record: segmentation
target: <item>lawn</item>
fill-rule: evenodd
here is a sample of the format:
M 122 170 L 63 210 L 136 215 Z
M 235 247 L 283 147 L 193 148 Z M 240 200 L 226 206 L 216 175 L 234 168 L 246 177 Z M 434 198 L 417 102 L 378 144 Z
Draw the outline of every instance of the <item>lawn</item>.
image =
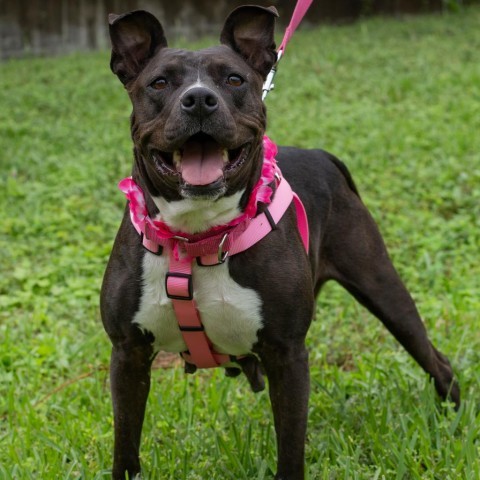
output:
M 480 476 L 480 327 L 480 17 L 480 8 L 472 7 L 456 14 L 400 19 L 369 19 L 350 26 L 307 29 L 295 36 L 277 75 L 276 89 L 267 100 L 270 115 L 269 134 L 277 143 L 323 148 L 342 158 L 352 171 L 364 200 L 379 224 L 397 268 L 415 298 L 434 343 L 450 357 L 461 384 L 464 402 L 458 413 L 440 403 L 427 377 L 372 316 L 335 284 L 327 285 L 318 302 L 318 313 L 309 336 L 312 382 L 307 453 L 307 479 L 444 479 L 478 480 Z M 52 59 L 26 59 L 0 64 L 0 270 L 0 479 L 96 479 L 109 477 L 112 445 L 112 420 L 108 374 L 110 345 L 99 319 L 98 297 L 102 275 L 125 202 L 115 184 L 129 173 L 131 162 L 127 95 L 108 67 L 107 51 Z M 179 366 L 155 370 L 143 435 L 142 460 L 147 478 L 188 479 L 271 479 L 275 466 L 274 434 L 267 393 L 253 395 L 244 379 L 226 379 L 221 371 L 203 371 L 187 378 Z M 207 39 L 192 47 L 209 44 Z

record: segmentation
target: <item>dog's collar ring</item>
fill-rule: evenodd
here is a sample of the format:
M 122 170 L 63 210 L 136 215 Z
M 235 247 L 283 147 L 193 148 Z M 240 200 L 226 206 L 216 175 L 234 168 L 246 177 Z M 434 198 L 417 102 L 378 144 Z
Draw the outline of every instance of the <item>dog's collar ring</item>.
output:
M 174 236 L 170 238 L 172 238 L 172 239 L 187 243 L 191 240 L 189 238 L 177 235 Z
M 228 237 L 228 233 L 225 233 L 222 239 L 219 244 L 218 251 L 218 262 L 220 263 L 224 263 L 229 255 L 229 251 L 223 251 L 223 248 Z

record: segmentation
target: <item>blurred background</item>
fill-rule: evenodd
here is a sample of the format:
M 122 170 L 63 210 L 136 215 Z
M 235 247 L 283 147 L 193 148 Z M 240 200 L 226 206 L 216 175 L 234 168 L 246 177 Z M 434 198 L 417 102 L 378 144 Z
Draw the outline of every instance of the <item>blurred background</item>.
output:
M 296 2 L 292 0 L 257 0 L 253 2 L 242 0 L 185 0 L 173 2 L 169 0 L 2 0 L 0 4 L 0 59 L 15 57 L 59 54 L 82 50 L 102 49 L 108 46 L 107 17 L 108 13 L 121 13 L 141 8 L 151 12 L 164 21 L 169 38 L 181 38 L 192 40 L 201 36 L 218 32 L 223 20 L 230 10 L 241 4 L 252 3 L 269 6 L 274 5 L 280 13 L 280 24 L 288 22 Z M 466 4 L 478 2 L 478 0 L 323 0 L 314 2 L 307 14 L 304 24 L 333 23 L 341 23 L 352 22 L 359 18 L 374 15 L 398 15 L 457 9 Z

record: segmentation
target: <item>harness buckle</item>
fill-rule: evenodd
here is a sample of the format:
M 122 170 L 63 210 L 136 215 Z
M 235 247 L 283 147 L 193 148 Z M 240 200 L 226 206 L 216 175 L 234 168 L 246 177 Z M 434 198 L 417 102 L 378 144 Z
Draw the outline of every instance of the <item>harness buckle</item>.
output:
M 163 252 L 163 247 L 155 242 L 150 240 L 143 232 L 140 232 L 140 240 L 143 247 L 145 249 L 149 252 L 157 256 L 161 256 Z M 157 251 L 153 250 L 153 246 L 157 246 Z
M 165 279 L 165 290 L 168 298 L 176 300 L 186 300 L 190 301 L 193 300 L 193 287 L 192 276 L 191 274 L 187 274 L 175 272 L 167 272 Z M 183 281 L 179 284 L 175 285 L 169 284 L 169 278 L 175 278 L 178 280 L 182 280 L 186 281 L 186 285 Z M 174 289 L 175 293 L 169 293 Z
M 218 251 L 218 261 L 219 263 L 223 263 L 225 262 L 227 258 L 229 253 L 228 251 L 224 252 L 223 247 L 228 237 L 228 233 L 225 233 L 222 239 L 219 244 Z

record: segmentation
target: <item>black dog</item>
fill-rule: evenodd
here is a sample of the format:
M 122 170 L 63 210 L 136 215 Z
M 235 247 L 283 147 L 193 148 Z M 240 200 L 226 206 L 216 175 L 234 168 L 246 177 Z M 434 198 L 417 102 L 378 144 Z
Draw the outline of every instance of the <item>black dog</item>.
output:
M 193 263 L 190 287 L 208 337 L 217 352 L 238 356 L 236 365 L 246 374 L 254 390 L 263 388 L 262 371 L 267 374 L 278 447 L 277 479 L 304 479 L 304 451 L 309 390 L 308 356 L 304 341 L 314 313 L 315 298 L 325 281 L 334 279 L 383 322 L 386 327 L 432 378 L 440 396 L 459 404 L 460 394 L 448 360 L 432 346 L 410 295 L 396 273 L 374 221 L 361 200 L 346 166 L 322 150 L 304 150 L 280 147 L 277 158 L 283 176 L 304 203 L 310 227 L 310 252 L 307 256 L 297 226 L 296 212 L 293 202 L 271 232 L 246 251 L 227 257 L 221 255 L 215 267 Z M 236 9 L 227 19 L 220 37 L 222 45 L 194 52 L 168 48 L 161 24 L 150 13 L 139 11 L 109 18 L 112 47 L 111 68 L 126 88 L 133 105 L 131 127 L 134 149 L 133 179 L 144 193 L 149 217 L 184 235 L 197 235 L 229 223 L 245 211 L 262 172 L 266 110 L 261 98 L 263 81 L 276 60 L 274 36 L 275 9 L 249 6 Z M 149 253 L 132 223 L 127 206 L 109 261 L 102 288 L 101 309 L 104 326 L 112 341 L 111 380 L 115 425 L 114 479 L 132 477 L 140 471 L 139 444 L 149 386 L 151 362 L 159 350 L 182 352 L 187 349 L 164 285 L 169 265 L 168 248 Z M 265 212 L 268 200 L 259 203 L 257 214 Z M 234 365 L 229 364 L 226 374 L 235 375 Z M 274 196 L 278 181 L 269 184 Z M 188 372 L 196 368 L 187 362 Z

